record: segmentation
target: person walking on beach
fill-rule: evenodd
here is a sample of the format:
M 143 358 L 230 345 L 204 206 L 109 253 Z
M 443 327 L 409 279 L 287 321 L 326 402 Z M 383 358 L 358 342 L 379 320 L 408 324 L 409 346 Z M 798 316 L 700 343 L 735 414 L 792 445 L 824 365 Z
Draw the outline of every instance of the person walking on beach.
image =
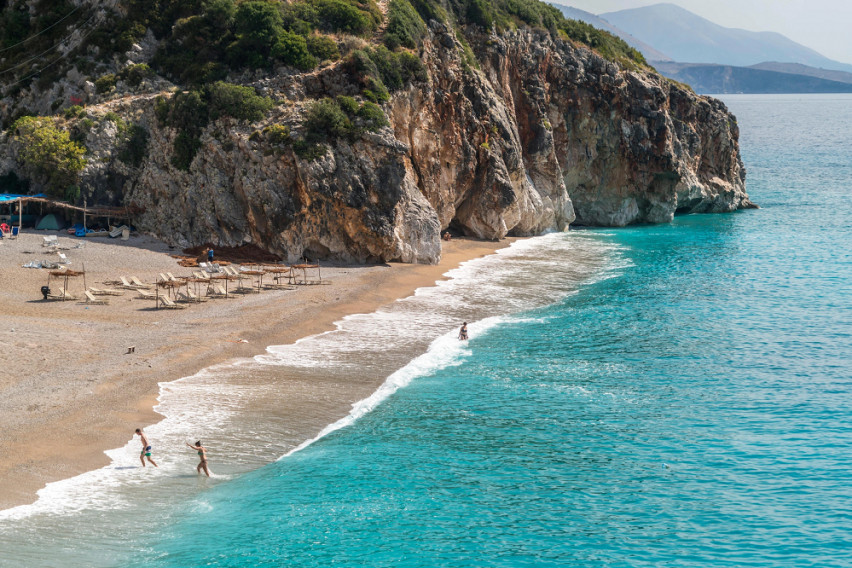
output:
M 213 248 L 209 248 L 207 252 L 208 263 L 212 264 L 214 260 L 214 252 Z
M 140 427 L 135 430 L 135 434 L 139 435 L 141 440 L 142 446 L 142 450 L 140 455 L 140 459 L 143 467 L 146 467 L 145 461 L 146 457 L 150 463 L 156 467 L 159 467 L 151 457 L 152 448 L 148 440 L 146 435 Z
M 201 441 L 197 441 L 195 445 L 187 444 L 187 446 L 197 451 L 200 458 L 200 462 L 197 467 L 197 472 L 200 474 L 203 469 L 207 476 L 210 477 L 211 473 L 209 469 L 207 460 L 206 455 L 206 448 L 202 447 Z
M 458 336 L 459 340 L 468 340 L 468 336 L 467 323 L 463 321 L 463 325 L 462 325 Z

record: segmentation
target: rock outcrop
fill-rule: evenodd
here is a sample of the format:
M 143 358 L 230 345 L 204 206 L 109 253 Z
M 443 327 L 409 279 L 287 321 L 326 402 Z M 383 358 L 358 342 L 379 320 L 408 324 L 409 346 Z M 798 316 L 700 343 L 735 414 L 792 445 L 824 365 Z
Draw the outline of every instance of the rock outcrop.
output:
M 355 94 L 345 64 L 333 65 L 308 74 L 284 74 L 251 82 L 259 91 L 283 100 L 263 121 L 252 124 L 222 118 L 203 128 L 201 147 L 186 172 L 171 163 L 176 130 L 161 126 L 155 117 L 153 95 L 136 95 L 87 108 L 95 115 L 114 112 L 149 131 L 147 154 L 138 166 L 128 166 L 116 159 L 117 134 L 109 127 L 93 128 L 86 142 L 94 158 L 82 176 L 84 191 L 142 210 L 133 220 L 137 227 L 180 247 L 208 242 L 231 246 L 253 243 L 293 260 L 306 256 L 361 261 L 436 262 L 440 255 L 440 233 L 447 228 L 486 240 L 564 230 L 571 224 L 616 226 L 670 221 L 676 213 L 729 211 L 753 206 L 747 197 L 736 122 L 721 102 L 701 97 L 650 72 L 626 70 L 589 50 L 532 30 L 468 36 L 480 69 L 473 68 L 455 31 L 432 20 L 421 51 L 428 79 L 395 92 L 384 108 L 391 125 L 354 141 L 338 140 L 317 160 L 301 159 L 289 148 L 271 148 L 257 133 L 269 124 L 284 124 L 298 133 L 308 101 L 324 95 Z M 5 167 L 12 168 L 14 149 L 7 134 Z

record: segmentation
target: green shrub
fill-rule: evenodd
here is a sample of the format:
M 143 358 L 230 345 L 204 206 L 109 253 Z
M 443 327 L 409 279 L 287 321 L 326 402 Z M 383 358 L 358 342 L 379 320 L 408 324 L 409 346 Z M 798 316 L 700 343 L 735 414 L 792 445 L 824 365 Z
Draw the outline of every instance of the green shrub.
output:
M 307 38 L 307 47 L 311 54 L 321 61 L 329 60 L 333 61 L 340 58 L 340 53 L 336 42 L 330 37 L 322 35 L 309 35 Z
M 189 170 L 191 163 L 201 146 L 201 142 L 199 137 L 193 136 L 187 132 L 180 132 L 177 136 L 174 143 L 174 152 L 171 161 L 174 166 L 179 169 L 185 171 Z
M 148 131 L 140 125 L 132 124 L 126 131 L 124 135 L 121 147 L 118 154 L 118 159 L 123 162 L 134 167 L 139 167 L 147 154 L 149 137 Z
M 488 0 L 470 0 L 467 9 L 467 17 L 469 21 L 482 27 L 489 31 L 494 23 L 494 8 Z
M 306 140 L 301 139 L 295 141 L 293 144 L 293 149 L 297 156 L 304 160 L 312 161 L 324 156 L 327 151 L 327 146 L 320 144 L 307 142 Z
M 374 32 L 381 20 L 381 13 L 372 0 L 365 3 L 357 4 L 342 0 L 308 0 L 315 11 L 318 25 L 330 31 L 347 33 L 364 36 Z
M 113 122 L 121 127 L 124 122 L 122 118 L 116 113 L 111 110 L 103 115 L 103 119 L 107 121 Z
M 129 85 L 133 87 L 139 86 L 144 79 L 152 77 L 154 73 L 148 65 L 144 63 L 129 65 L 120 72 L 119 77 Z
M 115 74 L 106 74 L 95 80 L 94 84 L 98 93 L 102 94 L 110 92 L 114 88 L 117 81 L 117 78 Z
M 67 119 L 77 118 L 78 117 L 85 116 L 85 111 L 82 106 L 77 105 L 73 105 L 65 109 L 64 113 L 64 117 Z
M 317 59 L 310 53 L 307 41 L 305 37 L 288 31 L 283 31 L 271 51 L 271 56 L 275 59 L 289 66 L 295 67 L 303 71 L 313 69 L 318 63 Z
M 209 103 L 209 111 L 210 119 L 215 120 L 221 117 L 228 116 L 240 120 L 258 121 L 275 105 L 269 97 L 259 96 L 253 88 L 236 85 L 223 82 L 217 82 L 207 88 L 204 94 Z M 203 124 L 208 122 L 204 119 Z
M 384 42 L 387 47 L 392 50 L 401 46 L 412 49 L 417 47 L 426 32 L 426 26 L 418 13 L 407 0 L 391 0 L 388 9 L 388 22 L 384 37 Z
M 293 141 L 291 137 L 289 126 L 275 124 L 277 125 L 270 125 L 264 129 L 264 133 L 271 144 L 285 146 L 291 144 Z
M 339 95 L 336 99 L 326 98 L 312 104 L 307 110 L 303 126 L 305 131 L 304 141 L 310 144 L 329 142 L 338 139 L 345 139 L 352 143 L 368 131 L 376 131 L 390 123 L 381 108 L 369 101 L 359 105 L 353 98 Z
M 58 129 L 51 118 L 26 116 L 19 119 L 11 126 L 14 137 L 20 146 L 20 156 L 24 166 L 33 178 L 43 183 L 50 194 L 56 196 L 63 196 L 66 189 L 75 183 L 80 172 L 86 166 L 85 148 L 70 139 L 68 132 Z

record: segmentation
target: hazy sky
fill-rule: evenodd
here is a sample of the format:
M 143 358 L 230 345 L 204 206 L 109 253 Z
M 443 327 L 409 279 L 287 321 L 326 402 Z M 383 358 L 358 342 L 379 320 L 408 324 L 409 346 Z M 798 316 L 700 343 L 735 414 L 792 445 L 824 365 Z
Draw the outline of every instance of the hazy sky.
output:
M 754 31 L 775 31 L 830 58 L 846 63 L 852 63 L 852 0 L 671 0 L 669 1 L 720 25 Z M 572 6 L 595 14 L 656 4 L 663 0 L 551 0 L 556 3 Z

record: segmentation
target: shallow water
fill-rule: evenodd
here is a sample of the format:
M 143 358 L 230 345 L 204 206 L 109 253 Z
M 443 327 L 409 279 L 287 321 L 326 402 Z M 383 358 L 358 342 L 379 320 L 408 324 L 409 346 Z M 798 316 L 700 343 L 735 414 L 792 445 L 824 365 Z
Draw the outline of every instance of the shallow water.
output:
M 148 430 L 164 468 L 155 472 L 135 468 L 137 441 L 113 453 L 114 466 L 49 488 L 37 505 L 0 513 L 0 565 L 211 566 L 283 565 L 327 566 L 848 566 L 852 523 L 852 476 L 849 472 L 852 328 L 850 313 L 852 181 L 852 96 L 725 96 L 739 122 L 751 196 L 763 209 L 732 214 L 678 217 L 672 225 L 572 232 L 527 240 L 496 256 L 467 263 L 450 280 L 376 314 L 346 318 L 339 331 L 271 350 L 267 355 L 164 386 L 160 409 L 168 419 Z M 194 453 L 178 449 L 186 437 L 205 439 L 217 479 L 196 478 Z M 304 440 L 286 420 L 297 407 L 321 439 L 290 455 Z M 471 322 L 469 343 L 454 339 L 461 319 Z M 203 413 L 181 401 L 204 397 Z

